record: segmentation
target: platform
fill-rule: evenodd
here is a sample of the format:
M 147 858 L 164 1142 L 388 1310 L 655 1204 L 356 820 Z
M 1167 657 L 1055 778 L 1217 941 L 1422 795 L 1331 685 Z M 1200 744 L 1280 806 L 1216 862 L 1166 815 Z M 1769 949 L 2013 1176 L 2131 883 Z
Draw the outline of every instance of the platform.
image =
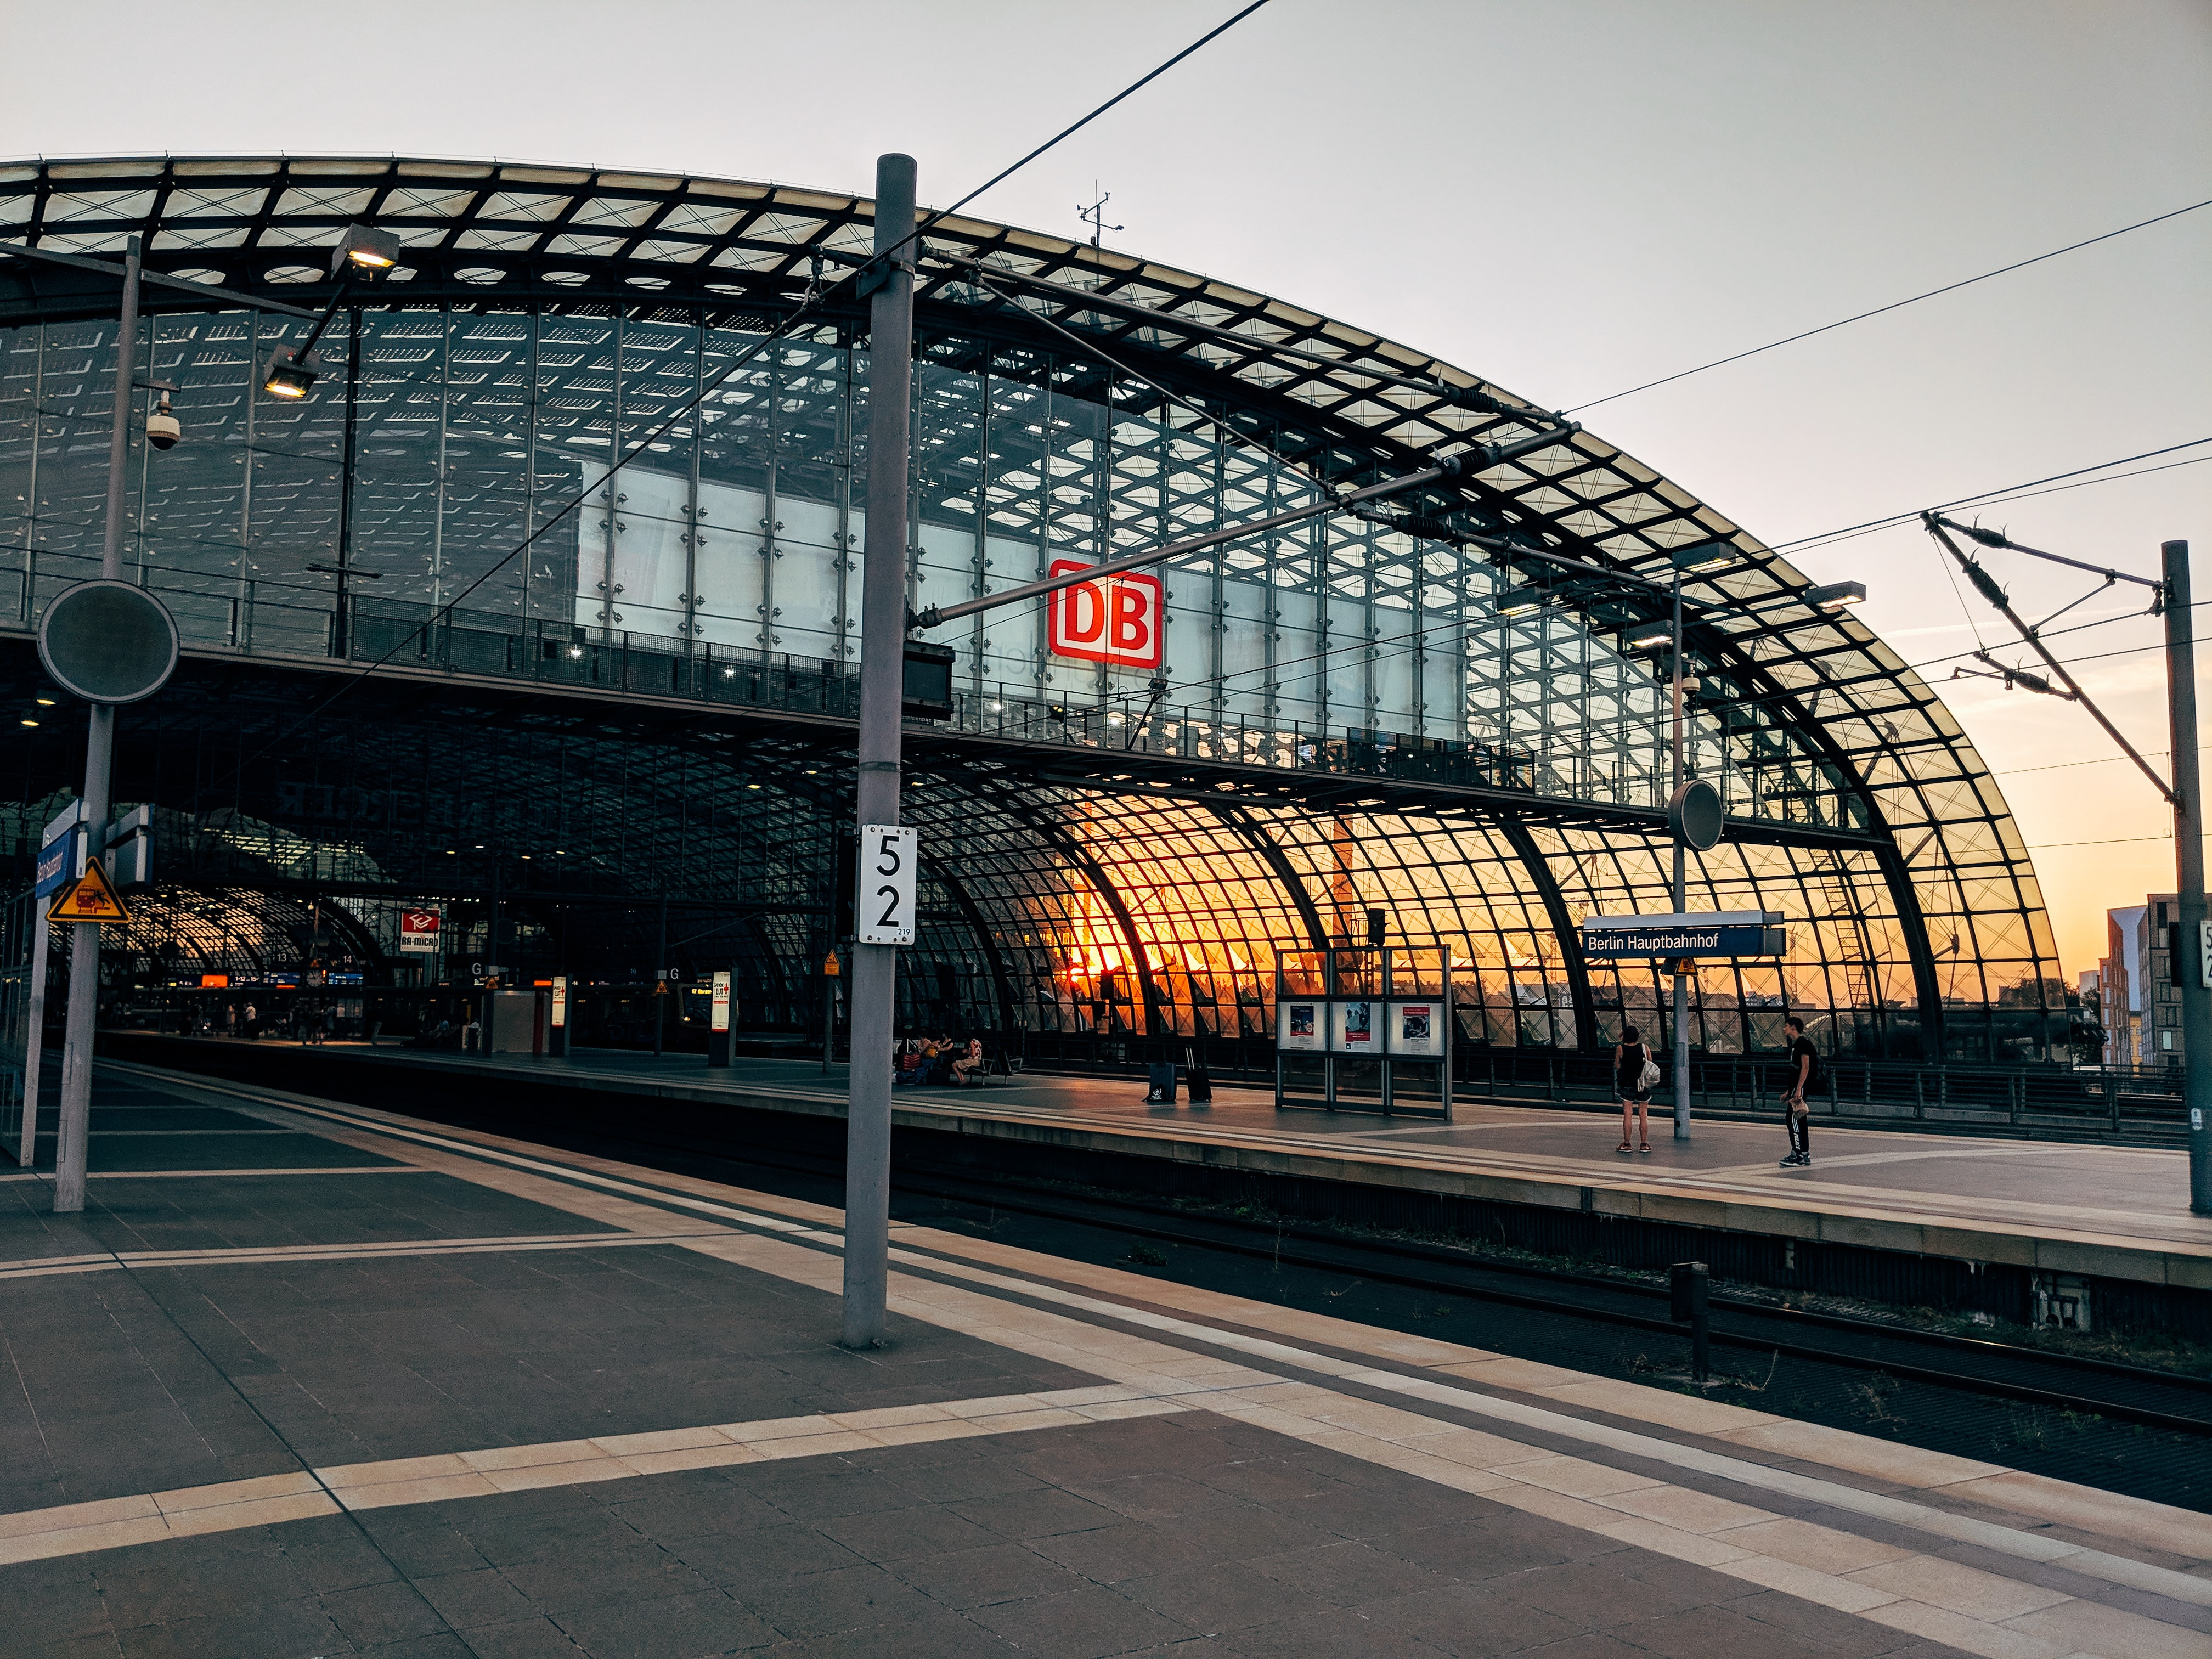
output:
M 1650 1154 L 1618 1154 L 1618 1120 L 1589 1112 L 1458 1102 L 1450 1124 L 1305 1109 L 1277 1111 L 1270 1091 L 1217 1085 L 1211 1106 L 1147 1107 L 1140 1080 L 1023 1074 L 982 1089 L 921 1088 L 894 1095 L 896 1121 L 953 1133 L 1383 1186 L 2155 1285 L 2212 1290 L 2212 1219 L 2189 1213 L 2186 1153 L 2163 1150 L 1814 1126 L 1811 1169 L 1778 1169 L 1787 1142 L 1780 1123 L 1700 1122 L 1686 1145 L 1671 1140 L 1671 1121 L 1655 1116 Z M 308 1052 L 403 1073 L 409 1069 L 785 1112 L 842 1115 L 844 1069 L 818 1063 L 739 1059 L 726 1069 L 708 1068 L 702 1057 L 589 1049 L 562 1059 L 420 1053 L 387 1046 L 331 1045 Z M 127 1052 L 191 1063 L 189 1050 L 289 1048 L 230 1041 L 132 1038 Z
M 125 1656 L 659 1659 L 747 1651 L 797 1658 L 1157 1654 L 1204 1659 L 1369 1655 L 1946 1659 L 2200 1659 L 2212 1652 L 2212 1518 L 2005 1468 L 917 1224 L 894 1228 L 893 1346 L 863 1355 L 835 1347 L 840 1215 L 818 1205 L 271 1091 L 100 1068 L 88 1211 L 54 1218 L 44 1174 L 0 1176 L 0 1604 L 13 1659 Z

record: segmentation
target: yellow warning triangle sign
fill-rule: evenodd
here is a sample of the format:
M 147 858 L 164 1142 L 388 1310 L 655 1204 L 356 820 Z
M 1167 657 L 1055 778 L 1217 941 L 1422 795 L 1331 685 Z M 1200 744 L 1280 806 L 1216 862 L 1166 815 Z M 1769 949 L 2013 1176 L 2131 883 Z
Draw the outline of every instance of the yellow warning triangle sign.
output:
M 97 857 L 88 860 L 87 872 L 70 885 L 59 890 L 47 915 L 50 922 L 128 923 L 131 915 L 110 884 Z

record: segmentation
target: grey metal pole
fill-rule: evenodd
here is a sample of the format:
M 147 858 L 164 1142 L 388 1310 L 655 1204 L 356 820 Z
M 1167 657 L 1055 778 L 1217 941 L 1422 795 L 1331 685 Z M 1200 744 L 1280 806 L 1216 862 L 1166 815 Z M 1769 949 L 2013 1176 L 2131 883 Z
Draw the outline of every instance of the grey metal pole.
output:
M 1678 972 L 1673 981 L 1674 1114 L 1673 1139 L 1680 1143 L 1691 1139 L 1689 1091 L 1688 979 Z M 1670 798 L 1681 788 L 1686 768 L 1683 673 L 1684 626 L 1680 569 L 1675 569 L 1673 586 L 1671 703 L 1672 707 L 1672 751 Z M 1686 908 L 1686 848 L 1678 835 L 1673 850 L 1672 908 L 1678 915 Z
M 2207 912 L 2204 842 L 2205 817 L 2202 809 L 2188 542 L 2176 539 L 2161 544 L 2165 605 L 2180 940 L 2180 1015 L 2185 1103 L 2188 1109 L 2191 1206 L 2194 1213 L 2212 1216 L 2212 991 L 2205 988 L 2201 939 Z
M 33 896 L 33 936 L 27 982 L 27 1034 L 23 1069 L 24 1110 L 18 1149 L 18 1164 L 27 1169 L 35 1162 L 38 1104 L 42 1084 L 43 1039 L 51 938 L 46 910 L 51 897 Z
M 100 923 L 74 924 L 62 1069 L 53 1210 L 56 1213 L 81 1212 L 84 1208 L 90 1088 L 99 983 Z M 108 794 L 114 712 L 112 707 L 94 705 L 89 713 L 84 798 L 88 836 L 94 836 L 109 815 Z
M 891 153 L 879 157 L 876 181 L 874 252 L 892 264 L 872 299 L 870 339 L 868 481 L 861 613 L 861 681 L 856 799 L 859 825 L 900 823 L 901 712 L 907 618 L 906 586 L 915 164 L 912 157 Z M 886 1331 L 890 1093 L 897 947 L 854 942 L 851 990 L 842 1342 L 852 1349 L 881 1346 Z
M 98 1009 L 100 924 L 76 923 L 73 939 L 62 1072 L 53 1209 L 56 1213 L 80 1212 L 84 1207 L 92 1063 Z M 128 240 L 120 307 L 101 570 L 104 580 L 121 580 L 123 574 L 122 541 L 142 246 L 140 237 Z M 100 854 L 100 835 L 108 817 L 114 710 L 95 704 L 88 711 L 84 811 L 88 857 Z
M 654 1011 L 653 1054 L 657 1060 L 662 1056 L 665 1036 L 666 1006 L 670 995 L 667 957 L 667 896 L 664 890 L 659 902 L 655 991 L 649 1000 Z

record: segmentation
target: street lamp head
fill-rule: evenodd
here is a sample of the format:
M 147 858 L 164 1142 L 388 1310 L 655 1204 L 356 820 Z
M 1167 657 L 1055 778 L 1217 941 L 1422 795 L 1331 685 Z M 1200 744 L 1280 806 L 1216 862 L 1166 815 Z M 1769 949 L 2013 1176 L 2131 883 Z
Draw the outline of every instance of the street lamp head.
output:
M 1534 613 L 1542 607 L 1543 595 L 1540 590 L 1532 586 L 1522 586 L 1510 590 L 1497 596 L 1495 608 L 1498 615 L 1505 617 L 1514 617 Z
M 1626 642 L 1635 650 L 1650 650 L 1665 647 L 1672 643 L 1673 631 L 1669 625 L 1662 623 L 1642 625 L 1630 631 L 1626 637 Z
M 264 390 L 270 396 L 294 401 L 306 397 L 319 377 L 320 363 L 318 355 L 311 349 L 303 355 L 296 355 L 291 348 L 280 346 L 271 352 L 264 374 Z
M 349 226 L 333 252 L 330 270 L 331 276 L 337 276 L 349 267 L 365 275 L 378 276 L 397 265 L 402 252 L 398 236 L 392 233 L 356 224 Z
M 1711 571 L 1737 562 L 1740 556 L 1736 549 L 1729 544 L 1719 542 L 1710 542 L 1672 550 L 1669 560 L 1674 568 L 1687 573 L 1698 573 Z
M 1807 602 L 1826 611 L 1835 611 L 1864 602 L 1866 596 L 1864 584 L 1856 581 L 1845 581 L 1810 588 L 1804 596 Z

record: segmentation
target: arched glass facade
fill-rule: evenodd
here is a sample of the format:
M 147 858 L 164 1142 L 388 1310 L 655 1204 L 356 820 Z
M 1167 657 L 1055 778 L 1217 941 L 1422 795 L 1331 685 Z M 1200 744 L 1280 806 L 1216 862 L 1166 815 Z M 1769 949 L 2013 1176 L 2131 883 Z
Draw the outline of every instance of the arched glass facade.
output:
M 1723 791 L 1731 835 L 1692 866 L 1690 907 L 1783 911 L 1790 954 L 1702 975 L 1691 1040 L 1716 1054 L 1772 1047 L 1790 1010 L 1842 1052 L 2045 1055 L 2065 1042 L 2065 998 L 2033 871 L 1995 781 L 1934 691 L 1859 622 L 1808 604 L 1802 574 L 1717 511 L 1586 431 L 1368 518 L 1333 514 L 1165 566 L 1158 662 L 1132 666 L 1057 652 L 1042 606 L 954 625 L 959 705 L 951 723 L 909 735 L 910 819 L 924 826 L 938 884 L 908 977 L 963 1021 L 1052 1030 L 1231 1036 L 1268 1030 L 1272 952 L 1362 933 L 1367 909 L 1468 962 L 1464 1035 L 1495 1043 L 1589 1048 L 1661 1014 L 1650 968 L 1583 963 L 1572 939 L 1582 915 L 1667 909 L 1665 656 L 1626 643 L 1663 611 L 1648 588 L 1566 570 L 1562 557 L 1663 581 L 1677 548 L 1719 543 L 1729 556 L 1688 576 L 1692 769 Z M 313 307 L 338 230 L 355 220 L 396 231 L 408 252 L 392 279 L 353 292 L 323 340 L 324 377 L 295 404 L 264 394 L 257 366 L 307 324 L 166 286 L 147 289 L 139 359 L 173 393 L 185 441 L 131 455 L 125 562 L 167 602 L 200 659 L 383 665 L 377 673 L 541 684 L 817 719 L 820 741 L 728 745 L 647 738 L 580 777 L 576 746 L 515 737 L 444 783 L 450 817 L 402 806 L 412 750 L 398 726 L 333 720 L 283 779 L 165 868 L 232 880 L 289 835 L 364 890 L 435 895 L 468 858 L 500 860 L 507 893 L 651 895 L 668 872 L 583 804 L 632 764 L 682 775 L 686 890 L 750 906 L 743 945 L 764 983 L 804 981 L 850 767 L 831 740 L 852 708 L 866 475 L 866 342 L 859 306 L 831 307 L 732 376 L 738 355 L 866 254 L 869 202 L 752 183 L 437 161 L 238 158 L 0 166 L 0 241 L 110 259 L 137 233 L 151 273 Z M 919 286 L 908 590 L 917 610 L 1285 507 L 1542 428 L 1510 394 L 1420 353 L 1249 291 L 1063 240 L 962 218 L 932 229 Z M 55 592 L 98 569 L 111 407 L 116 284 L 92 271 L 0 258 L 0 631 L 22 635 Z M 203 823 L 214 807 L 188 790 L 156 802 Z M 632 782 L 607 796 L 618 822 L 643 812 Z

